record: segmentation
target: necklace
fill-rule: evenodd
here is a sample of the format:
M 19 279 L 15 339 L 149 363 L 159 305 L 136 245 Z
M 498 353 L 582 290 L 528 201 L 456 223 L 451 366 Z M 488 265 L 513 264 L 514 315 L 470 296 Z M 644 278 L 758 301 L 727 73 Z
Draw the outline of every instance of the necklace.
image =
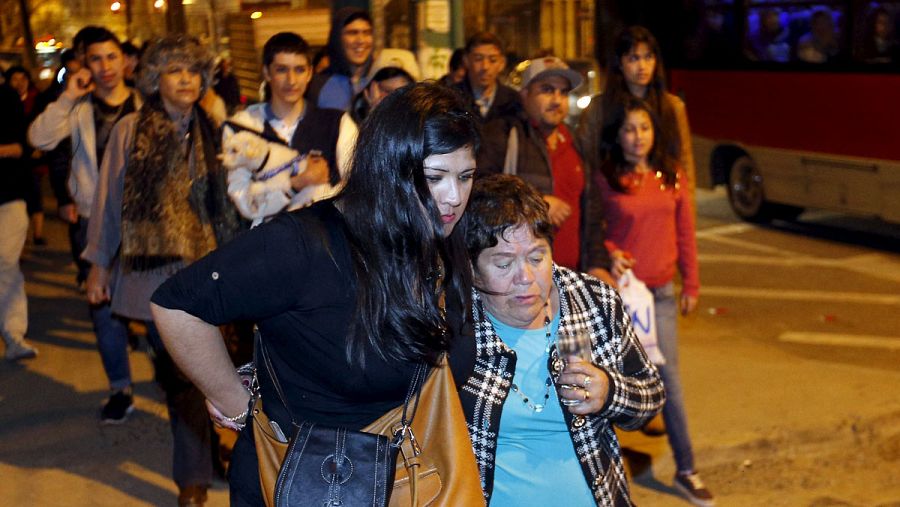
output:
M 519 387 L 516 383 L 511 383 L 511 389 L 519 395 L 525 405 L 535 413 L 541 413 L 544 409 L 550 397 L 550 390 L 552 386 L 552 380 L 548 369 L 548 375 L 545 381 L 545 389 L 541 403 L 534 403 Z M 548 309 L 545 315 L 544 323 L 545 327 L 547 344 L 545 349 L 545 353 L 549 354 L 552 343 L 550 328 L 551 321 Z
M 619 181 L 621 185 L 627 192 L 631 192 L 635 191 L 644 184 L 646 175 L 650 174 L 650 171 L 646 170 L 638 171 L 637 169 L 624 174 L 619 177 Z M 663 172 L 658 170 L 653 173 L 661 191 L 666 191 L 667 185 L 663 180 Z M 676 178 L 676 181 L 673 186 L 675 190 L 680 189 L 680 185 Z

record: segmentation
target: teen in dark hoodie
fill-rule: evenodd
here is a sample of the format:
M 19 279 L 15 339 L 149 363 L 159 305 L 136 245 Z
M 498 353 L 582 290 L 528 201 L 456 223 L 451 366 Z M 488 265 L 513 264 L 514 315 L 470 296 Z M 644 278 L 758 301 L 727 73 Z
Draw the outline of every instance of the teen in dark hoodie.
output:
M 321 108 L 348 110 L 353 96 L 365 87 L 365 77 L 371 65 L 374 39 L 372 21 L 368 11 L 353 7 L 344 7 L 334 12 L 327 48 L 330 64 L 324 72 L 315 75 L 310 83 L 307 98 Z

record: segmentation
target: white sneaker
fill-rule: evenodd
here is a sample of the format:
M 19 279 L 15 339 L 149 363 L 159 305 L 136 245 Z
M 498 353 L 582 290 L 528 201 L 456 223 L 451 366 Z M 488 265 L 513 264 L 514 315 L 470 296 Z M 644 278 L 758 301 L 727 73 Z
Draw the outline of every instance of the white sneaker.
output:
M 36 357 L 38 353 L 37 349 L 29 345 L 23 340 L 15 341 L 7 343 L 5 354 L 5 359 L 9 361 L 16 361 L 26 359 L 32 359 Z

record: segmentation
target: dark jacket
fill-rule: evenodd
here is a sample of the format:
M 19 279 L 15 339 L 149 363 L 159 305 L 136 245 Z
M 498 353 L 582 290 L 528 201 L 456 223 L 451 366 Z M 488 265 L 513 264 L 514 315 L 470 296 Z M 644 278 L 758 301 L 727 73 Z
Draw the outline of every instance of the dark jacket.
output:
M 232 115 L 234 111 L 241 103 L 241 92 L 239 83 L 237 77 L 232 73 L 224 76 L 220 73 L 214 86 L 214 90 L 222 99 L 225 102 L 228 113 Z
M 0 84 L 0 110 L 4 111 L 3 119 L 0 123 L 0 144 L 20 144 L 23 149 L 23 153 L 27 153 L 26 131 L 27 126 L 23 104 L 16 92 L 7 86 Z M 29 167 L 23 157 L 11 158 L 3 156 L 0 160 L 0 205 L 15 201 L 24 199 L 30 184 L 31 179 Z
M 474 115 L 485 123 L 489 122 L 496 119 L 512 117 L 518 115 L 522 108 L 519 94 L 513 89 L 502 84 L 498 83 L 494 99 L 486 116 L 482 118 L 476 101 L 474 91 L 468 79 L 467 78 L 451 87 L 462 94 Z
M 329 169 L 329 183 L 333 186 L 337 185 L 341 179 L 336 160 L 336 146 L 340 123 L 343 112 L 335 109 L 321 109 L 311 102 L 307 102 L 306 109 L 303 119 L 299 122 L 289 145 L 301 154 L 305 154 L 312 150 L 322 151 L 322 156 L 327 160 Z M 267 121 L 264 126 L 264 133 L 276 137 L 278 136 Z
M 543 194 L 550 195 L 554 194 L 554 186 L 549 155 L 543 135 L 533 127 L 524 115 L 520 114 L 516 116 L 496 119 L 486 124 L 483 131 L 481 147 L 477 155 L 477 165 L 479 174 L 484 175 L 504 172 L 511 130 L 515 130 L 518 149 L 515 155 L 516 166 L 515 174 L 534 186 Z M 581 198 L 581 209 L 579 270 L 584 271 L 594 268 L 610 269 L 609 254 L 604 246 L 605 230 L 600 191 L 594 187 L 591 167 L 584 163 L 585 182 Z M 576 151 L 581 155 L 582 151 L 578 139 L 572 136 Z

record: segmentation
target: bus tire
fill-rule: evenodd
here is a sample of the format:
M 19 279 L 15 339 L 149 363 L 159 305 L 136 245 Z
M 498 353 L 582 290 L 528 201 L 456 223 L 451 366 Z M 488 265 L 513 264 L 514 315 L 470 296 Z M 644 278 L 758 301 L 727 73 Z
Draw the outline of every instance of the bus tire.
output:
M 751 157 L 745 155 L 737 158 L 729 169 L 727 186 L 729 202 L 734 213 L 743 220 L 759 223 L 767 223 L 774 218 L 772 205 L 765 200 L 765 195 L 763 179 Z

